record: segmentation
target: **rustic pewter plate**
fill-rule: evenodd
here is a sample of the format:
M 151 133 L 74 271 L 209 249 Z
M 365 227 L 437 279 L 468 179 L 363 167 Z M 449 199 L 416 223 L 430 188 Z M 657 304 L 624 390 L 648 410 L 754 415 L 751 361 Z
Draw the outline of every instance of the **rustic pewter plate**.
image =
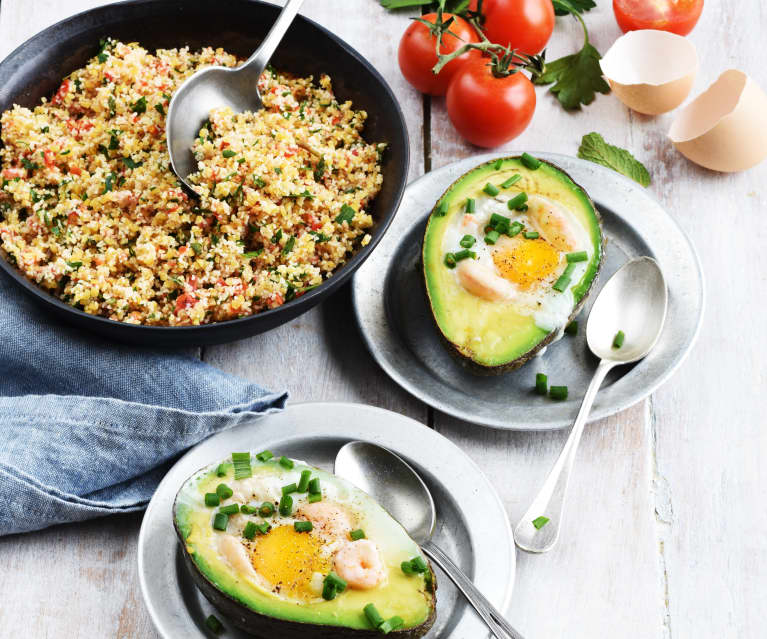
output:
M 362 335 L 377 362 L 397 383 L 424 402 L 454 417 L 499 429 L 518 430 L 540 430 L 561 428 L 572 424 L 597 362 L 585 343 L 585 323 L 592 304 L 603 284 L 625 261 L 644 254 L 654 257 L 661 265 L 669 287 L 669 307 L 663 334 L 651 354 L 640 363 L 614 368 L 603 384 L 589 417 L 593 421 L 621 411 L 649 395 L 670 377 L 692 348 L 700 327 L 704 308 L 704 286 L 702 270 L 694 248 L 682 230 L 646 189 L 617 173 L 590 162 L 559 154 L 540 153 L 536 155 L 559 166 L 589 193 L 603 218 L 603 230 L 608 240 L 601 275 L 578 318 L 581 327 L 576 337 L 566 336 L 521 368 L 499 376 L 476 376 L 448 353 L 431 318 L 421 271 L 421 244 L 428 213 L 449 185 L 468 170 L 499 155 L 489 154 L 471 157 L 429 173 L 408 186 L 394 222 L 372 256 L 355 274 L 352 285 L 352 298 Z M 533 393 L 535 373 L 545 371 L 551 384 L 569 386 L 570 398 L 560 403 Z
M 138 540 L 138 572 L 143 598 L 156 629 L 163 639 L 199 639 L 213 636 L 203 623 L 209 614 L 217 614 L 227 628 L 225 637 L 244 638 L 248 636 L 230 625 L 197 590 L 185 565 L 172 522 L 172 507 L 177 491 L 185 480 L 200 468 L 237 450 L 269 449 L 331 471 L 337 450 L 349 441 L 361 439 L 385 446 L 404 458 L 418 471 L 432 492 L 438 515 L 435 540 L 468 575 L 497 608 L 506 610 L 510 601 L 515 575 L 515 549 L 511 530 L 505 510 L 494 488 L 476 465 L 457 447 L 444 437 L 412 419 L 378 408 L 357 404 L 333 403 L 308 403 L 289 406 L 284 412 L 273 414 L 214 436 L 192 449 L 176 463 L 161 482 L 144 516 Z M 466 604 L 444 574 L 437 569 L 438 592 L 437 619 L 426 639 L 459 639 L 488 637 L 488 632 L 483 622 Z M 482 543 L 488 535 L 492 534 L 492 544 Z

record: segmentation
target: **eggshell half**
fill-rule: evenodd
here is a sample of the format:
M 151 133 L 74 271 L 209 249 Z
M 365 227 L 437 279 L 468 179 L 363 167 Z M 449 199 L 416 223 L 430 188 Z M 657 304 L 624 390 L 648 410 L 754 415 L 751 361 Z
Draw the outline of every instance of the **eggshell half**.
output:
M 699 65 L 697 52 L 692 42 L 681 36 L 661 30 L 637 30 L 625 34 L 614 43 L 600 62 L 602 70 L 617 97 L 628 107 L 640 113 L 654 115 L 665 113 L 679 106 L 690 93 Z
M 722 172 L 733 172 L 751 168 L 767 157 L 767 94 L 748 76 L 739 70 L 728 70 L 723 73 L 709 88 L 681 111 L 671 126 L 669 137 L 676 148 L 691 161 L 710 169 Z

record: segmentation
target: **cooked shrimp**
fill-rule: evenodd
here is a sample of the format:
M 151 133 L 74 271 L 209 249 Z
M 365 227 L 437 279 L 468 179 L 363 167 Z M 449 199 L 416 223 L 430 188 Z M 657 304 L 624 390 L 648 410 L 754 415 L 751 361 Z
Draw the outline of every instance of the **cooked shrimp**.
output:
M 316 531 L 322 536 L 330 537 L 334 539 L 346 539 L 353 526 L 349 513 L 341 506 L 331 501 L 321 501 L 303 505 L 297 513 L 302 516 L 311 521 Z
M 557 204 L 545 198 L 538 196 L 532 196 L 528 201 L 528 216 L 531 223 L 543 238 L 557 250 L 565 252 L 572 251 L 577 242 L 570 229 L 572 224 L 567 218 L 567 213 Z
M 507 299 L 514 295 L 514 287 L 509 282 L 502 278 L 487 267 L 474 260 L 468 259 L 459 262 L 456 270 L 459 282 L 464 289 L 475 296 L 491 301 Z
M 363 590 L 372 589 L 384 581 L 386 574 L 385 568 L 381 559 L 376 545 L 372 541 L 364 539 L 345 543 L 334 555 L 334 568 L 338 575 L 348 583 L 350 588 Z

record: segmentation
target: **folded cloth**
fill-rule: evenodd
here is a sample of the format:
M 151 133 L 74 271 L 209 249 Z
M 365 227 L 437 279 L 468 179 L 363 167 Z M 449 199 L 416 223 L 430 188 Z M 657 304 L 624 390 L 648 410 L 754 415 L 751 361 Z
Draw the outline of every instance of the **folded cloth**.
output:
M 167 351 L 115 344 L 63 324 L 45 314 L 5 273 L 0 272 L 0 535 L 29 531 L 60 523 L 78 521 L 111 514 L 143 509 L 171 463 L 187 448 L 217 432 L 284 407 L 288 393 L 270 393 L 256 384 L 228 375 L 181 351 Z

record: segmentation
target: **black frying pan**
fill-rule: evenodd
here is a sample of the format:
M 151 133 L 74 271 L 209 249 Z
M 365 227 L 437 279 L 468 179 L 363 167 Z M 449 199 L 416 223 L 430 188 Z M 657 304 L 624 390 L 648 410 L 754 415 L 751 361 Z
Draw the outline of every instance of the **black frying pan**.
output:
M 30 282 L 2 256 L 0 267 L 41 304 L 42 312 L 51 313 L 85 330 L 124 342 L 159 345 L 215 344 L 240 339 L 269 330 L 290 320 L 313 307 L 343 284 L 375 248 L 393 218 L 401 199 L 408 171 L 409 149 L 407 130 L 401 110 L 391 90 L 378 72 L 358 53 L 335 35 L 309 19 L 298 16 L 272 60 L 275 67 L 303 76 L 329 74 L 339 101 L 351 99 L 355 108 L 367 110 L 366 140 L 388 142 L 382 168 L 384 180 L 382 189 L 370 211 L 375 221 L 371 242 L 360 250 L 324 284 L 302 296 L 277 308 L 244 318 L 200 326 L 162 327 L 131 325 L 88 314 L 64 303 Z M 81 13 L 54 25 L 32 37 L 0 63 L 0 112 L 10 108 L 14 103 L 33 108 L 43 96 L 50 97 L 57 89 L 62 79 L 97 53 L 99 38 L 109 35 L 125 42 L 136 41 L 148 49 L 187 46 L 194 50 L 206 45 L 217 46 L 245 58 L 253 52 L 278 16 L 280 8 L 257 0 L 134 0 L 108 5 Z

